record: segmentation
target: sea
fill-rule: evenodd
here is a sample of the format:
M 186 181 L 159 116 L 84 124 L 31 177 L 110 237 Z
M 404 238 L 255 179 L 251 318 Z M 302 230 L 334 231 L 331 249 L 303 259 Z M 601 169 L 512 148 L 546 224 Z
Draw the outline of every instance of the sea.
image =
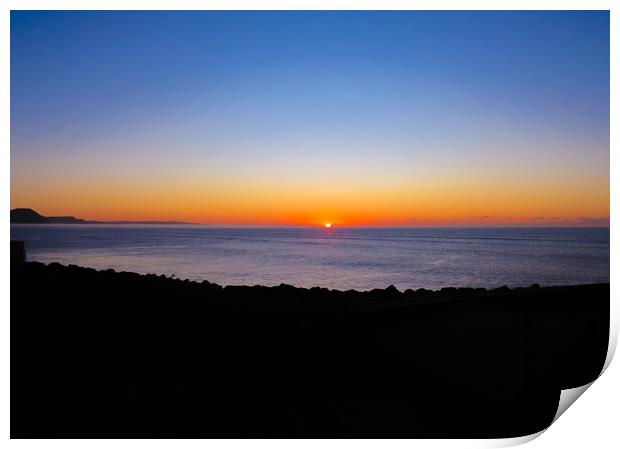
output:
M 544 286 L 610 282 L 610 228 L 524 227 L 500 228 L 415 228 L 319 227 L 225 228 L 197 225 L 16 225 L 11 226 L 11 240 L 25 240 L 28 261 L 57 262 L 101 269 L 159 274 L 198 281 L 206 280 L 223 285 L 278 285 L 283 283 L 301 287 L 323 287 L 342 290 L 369 290 L 394 285 L 400 290 L 421 288 L 468 287 L 530 286 L 535 283 Z

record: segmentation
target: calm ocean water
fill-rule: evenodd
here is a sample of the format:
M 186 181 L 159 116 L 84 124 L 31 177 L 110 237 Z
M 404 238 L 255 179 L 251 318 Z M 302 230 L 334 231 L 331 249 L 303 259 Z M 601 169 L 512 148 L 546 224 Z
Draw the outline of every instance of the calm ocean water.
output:
M 11 238 L 25 241 L 29 260 L 86 266 L 97 268 L 172 275 L 193 280 L 207 280 L 224 285 L 275 285 L 286 283 L 305 287 L 320 286 L 329 288 L 366 290 L 394 285 L 400 289 L 423 287 L 433 289 L 449 286 L 493 287 L 502 286 L 554 285 L 609 282 L 609 228 L 343 228 L 216 228 L 204 226 L 72 225 L 11 225 Z

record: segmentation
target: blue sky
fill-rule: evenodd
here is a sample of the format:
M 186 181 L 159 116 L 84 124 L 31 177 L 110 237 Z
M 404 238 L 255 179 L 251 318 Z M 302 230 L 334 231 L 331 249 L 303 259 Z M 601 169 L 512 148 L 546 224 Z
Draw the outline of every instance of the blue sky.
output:
M 15 12 L 11 13 L 11 140 L 12 206 L 38 203 L 45 209 L 69 213 L 76 209 L 98 216 L 117 216 L 110 210 L 89 209 L 66 193 L 96 179 L 99 191 L 139 181 L 182 190 L 180 184 L 191 178 L 193 187 L 220 188 L 225 196 L 237 188 L 220 179 L 222 173 L 252 194 L 252 185 L 276 192 L 290 185 L 308 189 L 315 182 L 355 196 L 356 185 L 371 185 L 371 191 L 402 196 L 412 178 L 446 186 L 444 176 L 464 175 L 463 183 L 474 185 L 481 172 L 505 175 L 513 184 L 497 186 L 506 190 L 523 184 L 523 197 L 533 185 L 555 182 L 549 191 L 560 191 L 564 182 L 600 198 L 598 209 L 592 209 L 592 196 L 583 196 L 584 207 L 552 211 L 563 216 L 606 215 L 600 204 L 608 203 L 609 165 L 609 12 Z M 169 210 L 176 217 L 191 209 L 187 204 L 183 210 Z M 542 206 L 531 207 L 532 214 L 540 215 Z M 472 202 L 472 212 L 485 209 Z M 243 210 L 223 216 L 243 216 Z M 196 210 L 213 206 L 196 203 Z M 339 209 L 335 199 L 328 208 Z M 203 220 L 216 219 L 205 212 Z

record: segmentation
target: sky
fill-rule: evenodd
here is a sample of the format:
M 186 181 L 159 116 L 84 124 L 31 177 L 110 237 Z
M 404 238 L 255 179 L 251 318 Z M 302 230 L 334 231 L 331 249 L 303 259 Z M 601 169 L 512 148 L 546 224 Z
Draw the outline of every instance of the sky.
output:
M 11 207 L 30 207 L 45 215 L 71 215 L 92 220 L 177 220 L 220 225 L 338 225 L 361 226 L 543 225 L 607 225 L 609 221 L 609 12 L 472 12 L 273 12 L 60 12 L 12 11 L 11 16 Z

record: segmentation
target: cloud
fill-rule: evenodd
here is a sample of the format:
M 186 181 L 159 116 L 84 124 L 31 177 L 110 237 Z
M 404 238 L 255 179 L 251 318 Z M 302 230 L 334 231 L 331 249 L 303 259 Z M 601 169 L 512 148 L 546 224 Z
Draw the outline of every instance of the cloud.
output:
M 580 225 L 601 226 L 609 226 L 610 222 L 609 217 L 577 217 L 574 221 Z
M 609 226 L 609 217 L 592 217 L 588 216 L 574 217 L 548 217 L 540 216 L 536 217 L 531 217 L 527 220 L 539 224 L 560 224 L 570 226 Z

